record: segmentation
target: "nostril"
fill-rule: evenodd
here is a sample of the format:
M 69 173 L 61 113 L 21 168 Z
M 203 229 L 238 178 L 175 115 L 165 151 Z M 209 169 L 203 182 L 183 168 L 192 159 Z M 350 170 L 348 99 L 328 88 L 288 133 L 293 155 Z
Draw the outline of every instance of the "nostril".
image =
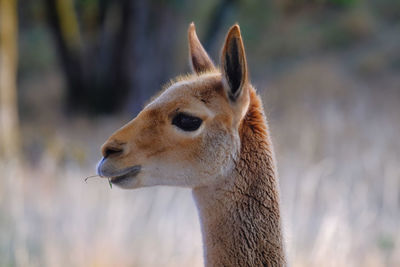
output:
M 123 148 L 122 147 L 108 146 L 109 147 L 105 147 L 103 151 L 103 156 L 106 158 L 112 156 L 117 156 L 122 154 L 123 150 Z

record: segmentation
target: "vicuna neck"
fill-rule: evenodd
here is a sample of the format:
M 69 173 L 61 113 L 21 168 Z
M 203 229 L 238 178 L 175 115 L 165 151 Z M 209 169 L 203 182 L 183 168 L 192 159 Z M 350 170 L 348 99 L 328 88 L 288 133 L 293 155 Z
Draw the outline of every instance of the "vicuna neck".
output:
M 241 149 L 239 158 L 233 171 L 225 180 L 230 182 L 222 184 L 194 189 L 193 194 L 199 210 L 205 251 L 205 266 L 285 266 L 279 207 L 279 199 L 275 174 L 275 165 L 271 143 L 268 134 L 267 126 L 264 117 L 261 101 L 252 88 L 250 94 L 250 104 L 247 114 L 240 127 Z

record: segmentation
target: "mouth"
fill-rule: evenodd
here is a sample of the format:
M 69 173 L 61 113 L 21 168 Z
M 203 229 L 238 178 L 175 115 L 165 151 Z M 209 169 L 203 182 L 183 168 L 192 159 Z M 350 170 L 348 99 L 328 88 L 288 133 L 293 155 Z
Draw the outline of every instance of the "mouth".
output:
M 123 184 L 135 178 L 140 171 L 141 170 L 141 166 L 139 165 L 135 165 L 137 166 L 130 167 L 123 170 L 118 173 L 117 175 L 109 177 L 111 183 L 116 185 L 121 184 Z

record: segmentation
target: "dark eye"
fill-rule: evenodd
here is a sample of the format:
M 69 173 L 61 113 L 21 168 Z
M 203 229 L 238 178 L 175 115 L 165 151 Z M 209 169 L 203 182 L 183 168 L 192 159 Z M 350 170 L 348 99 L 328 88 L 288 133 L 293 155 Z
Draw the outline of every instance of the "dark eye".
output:
M 200 118 L 188 115 L 183 113 L 179 113 L 173 118 L 172 123 L 174 125 L 185 131 L 193 131 L 197 130 L 200 126 L 202 122 L 202 121 Z

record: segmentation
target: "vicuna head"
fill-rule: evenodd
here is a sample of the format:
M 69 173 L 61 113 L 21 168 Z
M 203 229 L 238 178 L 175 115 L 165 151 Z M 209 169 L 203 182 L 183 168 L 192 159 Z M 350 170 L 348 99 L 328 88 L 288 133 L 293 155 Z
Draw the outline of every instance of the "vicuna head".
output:
M 192 23 L 189 28 L 189 43 L 190 63 L 194 74 L 178 78 L 168 86 L 131 121 L 111 135 L 102 147 L 103 158 L 98 166 L 98 174 L 105 177 L 109 177 L 112 183 L 124 188 L 134 188 L 158 185 L 173 185 L 194 188 L 208 185 L 219 182 L 235 167 L 235 161 L 240 150 L 239 127 L 249 105 L 249 91 L 251 86 L 248 80 L 248 73 L 244 48 L 240 32 L 239 25 L 235 25 L 229 30 L 223 47 L 219 70 L 213 63 L 199 41 Z

